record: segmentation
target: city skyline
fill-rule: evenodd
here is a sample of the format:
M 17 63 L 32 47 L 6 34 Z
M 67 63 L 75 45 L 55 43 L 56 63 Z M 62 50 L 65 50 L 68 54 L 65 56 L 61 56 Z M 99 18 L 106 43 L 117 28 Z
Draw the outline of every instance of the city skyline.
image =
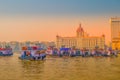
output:
M 39 0 L 41 1 L 35 0 L 31 0 L 27 1 L 27 0 L 22 1 L 16 0 L 17 1 L 11 0 L 4 1 L 6 0 L 0 0 L 0 25 L 0 34 L 1 38 L 0 41 L 55 41 L 56 37 L 56 35 L 65 36 L 74 36 L 76 35 L 75 32 L 76 29 L 79 25 L 81 23 L 84 29 L 92 36 L 100 36 L 101 34 L 105 34 L 106 38 L 106 40 L 108 43 L 111 39 L 111 33 L 109 20 L 111 17 L 120 16 L 120 10 L 119 12 L 120 7 L 119 5 L 120 1 L 118 0 L 113 0 L 115 1 L 109 0 L 91 0 L 93 1 L 85 0 L 62 0 L 58 1 L 54 0 Z

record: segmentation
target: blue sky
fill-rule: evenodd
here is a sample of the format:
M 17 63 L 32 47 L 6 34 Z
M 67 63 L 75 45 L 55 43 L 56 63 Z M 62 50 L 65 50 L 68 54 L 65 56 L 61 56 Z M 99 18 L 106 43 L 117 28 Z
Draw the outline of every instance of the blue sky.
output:
M 74 15 L 83 16 L 99 16 L 103 15 L 104 16 L 109 15 L 107 16 L 112 16 L 116 15 L 114 16 L 120 15 L 120 0 L 0 0 L 0 14 L 3 15 L 34 15 L 32 16 L 36 15 L 40 15 L 45 16 L 43 15 L 57 16 L 68 15 L 73 16 L 71 15 L 76 16 Z

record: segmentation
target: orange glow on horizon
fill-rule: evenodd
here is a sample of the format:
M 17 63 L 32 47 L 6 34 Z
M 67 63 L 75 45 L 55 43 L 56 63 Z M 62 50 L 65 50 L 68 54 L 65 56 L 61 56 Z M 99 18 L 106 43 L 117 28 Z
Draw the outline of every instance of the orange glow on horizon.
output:
M 53 17 L 43 17 L 33 18 L 35 17 L 27 18 L 23 18 L 17 17 L 15 18 L 1 18 L 0 21 L 0 26 L 1 26 L 0 30 L 0 34 L 1 38 L 0 41 L 55 41 L 56 39 L 56 35 L 65 36 L 70 36 L 68 37 L 75 36 L 76 36 L 76 29 L 78 28 L 79 24 L 80 23 L 81 23 L 83 28 L 89 35 L 94 36 L 102 36 L 100 35 L 105 34 L 107 42 L 111 40 L 110 36 L 110 26 L 109 19 L 95 19 L 97 18 L 91 19 L 83 19 L 74 17 L 70 18 L 58 17 L 59 18 Z

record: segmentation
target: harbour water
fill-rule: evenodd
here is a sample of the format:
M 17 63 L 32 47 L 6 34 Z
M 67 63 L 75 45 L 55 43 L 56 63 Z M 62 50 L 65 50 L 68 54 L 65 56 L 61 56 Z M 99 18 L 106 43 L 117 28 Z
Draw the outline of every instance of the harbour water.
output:
M 14 55 L 10 57 L 0 57 L 0 80 L 120 80 L 120 56 L 118 57 L 88 57 L 84 58 L 80 57 L 72 58 L 61 58 L 49 57 L 45 59 L 47 60 L 41 61 L 23 61 L 18 59 L 18 57 L 21 55 L 17 53 L 14 53 Z

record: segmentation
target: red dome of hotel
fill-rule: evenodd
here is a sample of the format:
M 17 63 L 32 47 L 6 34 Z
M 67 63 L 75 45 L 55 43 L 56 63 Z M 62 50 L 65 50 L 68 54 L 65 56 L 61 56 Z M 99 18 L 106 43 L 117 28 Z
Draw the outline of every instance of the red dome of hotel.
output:
M 79 24 L 79 26 L 77 30 L 75 31 L 79 33 L 84 32 L 83 27 L 82 29 L 81 24 Z

